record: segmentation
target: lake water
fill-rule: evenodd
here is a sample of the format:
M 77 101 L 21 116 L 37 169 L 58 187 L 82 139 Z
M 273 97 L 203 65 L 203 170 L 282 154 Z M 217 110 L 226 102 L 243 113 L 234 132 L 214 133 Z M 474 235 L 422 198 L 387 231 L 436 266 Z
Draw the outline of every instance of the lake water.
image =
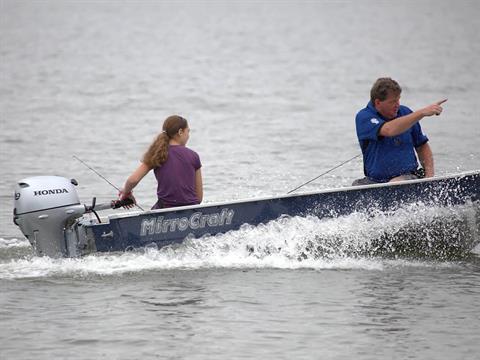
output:
M 357 215 L 327 221 L 309 217 L 250 227 L 200 243 L 190 242 L 169 251 L 150 249 L 132 253 L 101 254 L 78 259 L 35 258 L 27 242 L 12 221 L 13 189 L 17 180 L 34 175 L 58 175 L 77 179 L 81 201 L 88 204 L 95 195 L 100 203 L 115 198 L 118 191 L 73 158 L 77 155 L 118 187 L 122 185 L 169 114 L 178 113 L 188 119 L 192 130 L 189 146 L 201 155 L 206 203 L 283 194 L 359 153 L 353 115 L 367 103 L 372 82 L 380 76 L 392 76 L 403 86 L 402 102 L 415 109 L 448 97 L 442 116 L 423 119 L 422 126 L 434 151 L 437 175 L 480 169 L 480 119 L 477 109 L 480 96 L 480 3 L 476 1 L 195 1 L 187 2 L 147 1 L 24 1 L 0 0 L 0 160 L 2 175 L 0 186 L 0 357 L 7 359 L 95 358 L 242 359 L 476 359 L 480 350 L 480 249 L 460 260 L 351 257 L 341 253 L 299 260 L 298 246 L 318 235 L 358 242 L 369 236 L 373 226 Z M 347 186 L 362 174 L 362 160 L 356 159 L 300 189 L 304 191 Z M 137 200 L 145 209 L 155 202 L 155 180 L 151 174 L 135 190 Z M 372 229 L 391 228 L 418 214 L 405 212 L 393 218 L 379 217 Z M 277 243 L 289 244 L 288 251 L 271 253 Z M 260 249 L 253 257 L 244 250 L 252 242 Z

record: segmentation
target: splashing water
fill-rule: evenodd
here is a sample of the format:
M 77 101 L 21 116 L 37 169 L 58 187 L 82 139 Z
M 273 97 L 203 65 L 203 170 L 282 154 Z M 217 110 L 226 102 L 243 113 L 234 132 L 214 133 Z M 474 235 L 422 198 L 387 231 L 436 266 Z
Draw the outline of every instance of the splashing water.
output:
M 25 239 L 20 239 L 14 238 L 8 239 L 0 238 L 0 249 L 20 248 L 30 247 L 30 243 Z
M 431 208 L 421 203 L 407 206 L 393 212 L 360 212 L 341 217 L 322 219 L 313 216 L 299 217 L 282 217 L 274 221 L 256 226 L 244 225 L 239 230 L 213 236 L 205 236 L 199 239 L 188 238 L 181 244 L 167 246 L 159 249 L 153 244 L 133 252 L 96 254 L 77 259 L 54 259 L 34 256 L 33 252 L 25 253 L 29 246 L 28 241 L 15 239 L 0 239 L 0 253 L 16 248 L 24 251 L 23 256 L 15 258 L 11 256 L 0 263 L 0 277 L 5 279 L 59 276 L 82 277 L 93 275 L 113 275 L 133 272 L 177 269 L 224 268 L 267 268 L 290 269 L 310 268 L 318 270 L 325 269 L 353 269 L 382 270 L 385 266 L 421 263 L 423 267 L 430 262 L 424 260 L 445 260 L 458 259 L 480 242 L 479 215 L 479 206 L 474 204 L 442 208 Z

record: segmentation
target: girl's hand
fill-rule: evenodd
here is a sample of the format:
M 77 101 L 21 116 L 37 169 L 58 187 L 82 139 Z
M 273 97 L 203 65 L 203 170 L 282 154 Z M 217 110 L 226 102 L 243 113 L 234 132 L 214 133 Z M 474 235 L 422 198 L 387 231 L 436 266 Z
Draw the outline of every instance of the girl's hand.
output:
M 120 200 L 131 199 L 133 200 L 133 204 L 131 204 L 123 207 L 126 209 L 132 208 L 135 206 L 136 202 L 136 200 L 132 192 L 126 193 L 123 192 L 123 188 L 122 190 L 120 190 L 118 195 L 119 199 Z

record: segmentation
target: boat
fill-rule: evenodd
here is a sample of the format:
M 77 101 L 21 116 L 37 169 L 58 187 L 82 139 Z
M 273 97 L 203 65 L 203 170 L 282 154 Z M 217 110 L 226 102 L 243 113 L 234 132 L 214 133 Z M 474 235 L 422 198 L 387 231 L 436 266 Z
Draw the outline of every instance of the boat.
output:
M 436 226 L 440 235 L 438 242 L 443 254 L 466 255 L 480 242 L 480 170 L 457 174 L 421 179 L 323 190 L 303 193 L 171 208 L 164 209 L 111 214 L 101 219 L 97 212 L 107 209 L 118 208 L 126 204 L 115 201 L 105 204 L 97 204 L 94 197 L 91 205 L 81 204 L 75 188 L 77 181 L 55 176 L 37 176 L 20 180 L 15 188 L 14 222 L 30 242 L 38 256 L 63 257 L 78 257 L 98 252 L 116 252 L 143 248 L 153 245 L 158 248 L 182 243 L 187 238 L 203 238 L 238 230 L 245 224 L 254 226 L 284 217 L 313 216 L 320 218 L 336 218 L 358 212 L 373 214 L 380 212 L 393 214 L 398 210 L 410 205 L 420 203 L 427 207 L 452 208 L 461 206 L 469 209 L 467 219 L 453 219 L 468 230 L 468 236 L 462 232 L 459 236 L 452 236 L 452 230 L 444 224 L 452 219 L 435 219 L 432 224 L 425 224 L 421 226 Z M 408 255 L 417 252 L 428 253 L 432 248 L 432 239 L 425 240 L 418 232 L 418 226 L 410 224 L 395 234 L 387 234 L 376 240 L 375 255 L 387 250 Z M 408 236 L 413 230 L 413 238 Z

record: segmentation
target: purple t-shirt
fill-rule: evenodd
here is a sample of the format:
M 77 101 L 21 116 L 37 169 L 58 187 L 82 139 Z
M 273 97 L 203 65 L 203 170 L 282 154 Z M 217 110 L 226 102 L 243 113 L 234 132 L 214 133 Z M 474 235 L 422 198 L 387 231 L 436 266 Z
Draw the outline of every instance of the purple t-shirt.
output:
M 157 192 L 158 199 L 162 201 L 165 207 L 199 204 L 199 201 L 196 194 L 195 181 L 195 173 L 201 166 L 199 155 L 194 151 L 182 145 L 169 145 L 167 161 L 160 166 L 154 169 L 154 173 L 158 183 Z

